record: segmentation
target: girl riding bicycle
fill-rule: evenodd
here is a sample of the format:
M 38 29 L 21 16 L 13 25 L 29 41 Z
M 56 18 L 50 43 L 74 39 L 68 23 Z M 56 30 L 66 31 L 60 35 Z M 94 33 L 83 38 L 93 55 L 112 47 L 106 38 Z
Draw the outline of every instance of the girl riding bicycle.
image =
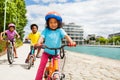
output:
M 16 51 L 15 42 L 15 37 L 16 35 L 18 39 L 20 37 L 16 30 L 15 29 L 16 25 L 15 27 L 15 24 L 11 23 L 8 25 L 8 30 L 5 31 L 1 33 L 1 40 L 3 40 L 3 36 L 2 38 L 3 34 L 6 34 L 7 38 L 7 41 L 6 46 L 8 46 L 8 42 L 11 41 L 13 45 L 14 49 L 15 58 L 18 58 Z
M 62 28 L 62 17 L 56 12 L 49 12 L 45 17 L 46 23 L 46 27 L 42 32 L 41 36 L 38 42 L 38 44 L 36 44 L 36 46 L 40 46 L 44 43 L 42 42 L 46 42 L 44 44 L 49 47 L 51 48 L 55 48 L 60 47 L 62 42 L 60 41 L 65 37 L 67 40 L 71 45 L 72 46 L 74 46 L 76 44 L 67 34 Z M 36 76 L 35 80 L 42 80 L 43 75 L 46 64 L 48 60 L 48 57 L 52 55 L 52 56 L 57 57 L 59 57 L 59 51 L 56 52 L 58 52 L 57 56 L 54 56 L 55 55 L 55 51 L 53 50 L 45 49 L 42 55 L 41 60 Z

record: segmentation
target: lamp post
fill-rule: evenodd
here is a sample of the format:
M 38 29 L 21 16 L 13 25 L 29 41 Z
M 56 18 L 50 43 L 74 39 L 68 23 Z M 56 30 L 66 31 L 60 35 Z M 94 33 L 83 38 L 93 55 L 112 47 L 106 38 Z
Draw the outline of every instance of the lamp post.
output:
M 5 6 L 4 17 L 4 27 L 3 31 L 5 31 L 6 21 L 6 10 L 7 4 L 7 0 L 5 0 Z

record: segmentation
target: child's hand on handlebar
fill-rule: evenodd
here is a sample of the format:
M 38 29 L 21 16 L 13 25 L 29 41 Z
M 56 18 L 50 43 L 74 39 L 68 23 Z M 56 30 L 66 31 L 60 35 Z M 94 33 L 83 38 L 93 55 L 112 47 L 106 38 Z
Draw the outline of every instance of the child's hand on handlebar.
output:
M 76 42 L 71 42 L 67 44 L 69 45 L 67 46 L 74 47 L 76 46 Z
M 33 46 L 37 47 L 42 47 L 43 44 L 38 43 Z
M 18 34 L 17 38 L 19 39 L 20 37 Z

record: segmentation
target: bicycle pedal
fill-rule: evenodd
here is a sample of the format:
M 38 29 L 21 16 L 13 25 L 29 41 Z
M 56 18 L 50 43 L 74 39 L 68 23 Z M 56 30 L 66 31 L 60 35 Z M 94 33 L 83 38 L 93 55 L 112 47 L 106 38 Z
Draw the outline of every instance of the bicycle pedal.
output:
M 34 63 L 31 64 L 34 65 Z

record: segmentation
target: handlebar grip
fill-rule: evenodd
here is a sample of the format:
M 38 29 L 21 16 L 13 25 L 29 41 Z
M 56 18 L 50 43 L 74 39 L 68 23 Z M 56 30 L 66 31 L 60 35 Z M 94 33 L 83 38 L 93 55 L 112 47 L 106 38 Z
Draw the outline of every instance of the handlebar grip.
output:
M 75 47 L 76 46 L 76 42 L 75 44 L 70 44 L 69 42 L 68 46 L 73 47 L 71 46 Z

